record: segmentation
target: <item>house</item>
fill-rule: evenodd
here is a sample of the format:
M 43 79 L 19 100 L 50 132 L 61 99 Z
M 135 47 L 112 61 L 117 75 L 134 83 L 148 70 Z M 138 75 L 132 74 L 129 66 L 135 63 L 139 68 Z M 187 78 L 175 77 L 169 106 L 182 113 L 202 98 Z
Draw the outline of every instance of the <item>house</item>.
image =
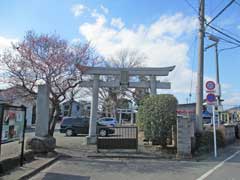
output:
M 61 115 L 64 116 L 78 117 L 83 116 L 90 116 L 91 104 L 90 102 L 84 101 L 78 101 L 80 102 L 73 100 L 74 101 L 69 100 L 67 101 L 66 101 L 62 103 L 61 103 L 60 107 L 61 111 Z
M 229 123 L 233 123 L 239 121 L 240 121 L 240 106 L 235 106 L 237 107 L 233 107 L 222 112 L 221 117 L 224 121 L 225 122 Z
M 29 127 L 36 123 L 36 101 L 35 97 L 34 97 L 30 95 L 20 87 L 15 87 L 17 86 L 13 87 L 12 87 L 5 89 L 0 90 L 0 103 L 5 103 L 11 105 L 17 106 L 21 106 L 22 105 L 26 107 L 26 114 L 27 126 Z
M 178 104 L 177 109 L 177 113 L 178 115 L 189 116 L 191 120 L 196 120 L 196 115 L 195 117 L 196 111 L 196 103 L 190 103 L 186 104 Z M 206 104 L 204 104 L 203 107 L 202 118 L 203 116 L 203 123 L 209 123 L 211 122 L 212 114 L 212 110 L 211 106 L 210 106 Z

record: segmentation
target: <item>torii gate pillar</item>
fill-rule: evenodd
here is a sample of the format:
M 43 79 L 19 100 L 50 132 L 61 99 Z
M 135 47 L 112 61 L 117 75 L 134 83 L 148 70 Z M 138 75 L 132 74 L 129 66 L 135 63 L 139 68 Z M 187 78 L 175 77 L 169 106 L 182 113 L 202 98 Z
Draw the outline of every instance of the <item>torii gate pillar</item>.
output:
M 157 92 L 156 83 L 156 76 L 152 76 L 154 75 L 150 76 L 150 89 L 151 95 L 156 95 L 157 94 L 156 90 Z
M 87 139 L 87 144 L 96 144 L 96 123 L 97 119 L 98 105 L 98 100 L 99 84 L 99 75 L 94 75 L 93 82 L 92 97 L 91 108 L 90 117 L 89 132 L 89 136 L 88 134 L 86 141 Z

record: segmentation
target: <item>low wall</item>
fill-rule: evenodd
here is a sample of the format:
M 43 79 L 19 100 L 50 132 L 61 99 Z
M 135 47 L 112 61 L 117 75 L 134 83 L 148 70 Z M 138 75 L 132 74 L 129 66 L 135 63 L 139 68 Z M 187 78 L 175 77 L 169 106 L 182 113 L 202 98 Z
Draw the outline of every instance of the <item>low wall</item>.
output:
M 223 127 L 225 128 L 221 130 L 223 134 L 225 144 L 229 144 L 234 142 L 236 140 L 235 131 L 235 125 L 224 125 Z
M 192 157 L 191 150 L 191 138 L 192 124 L 189 118 L 186 118 L 181 117 L 177 118 L 177 157 L 178 159 L 185 158 L 190 158 Z

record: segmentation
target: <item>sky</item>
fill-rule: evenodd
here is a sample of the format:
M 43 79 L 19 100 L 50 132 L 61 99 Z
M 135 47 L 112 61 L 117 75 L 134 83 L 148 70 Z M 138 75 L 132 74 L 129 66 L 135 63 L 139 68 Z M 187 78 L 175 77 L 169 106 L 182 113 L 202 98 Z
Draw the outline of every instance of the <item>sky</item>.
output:
M 170 93 L 175 95 L 178 99 L 179 103 L 195 102 L 196 80 L 198 49 L 198 16 L 197 12 L 199 4 L 199 0 L 172 0 L 168 1 L 158 0 L 90 0 L 10 0 L 0 0 L 0 50 L 10 47 L 11 42 L 21 41 L 28 30 L 33 30 L 37 33 L 56 33 L 62 38 L 68 40 L 69 43 L 76 42 L 85 42 L 89 41 L 99 54 L 106 58 L 113 57 L 123 49 L 137 50 L 145 55 L 147 59 L 142 63 L 147 67 L 160 67 L 176 65 L 175 70 L 167 77 L 161 77 L 160 81 L 167 81 L 171 82 L 172 86 L 171 90 L 158 90 L 158 93 Z M 240 48 L 228 50 L 222 50 L 236 45 L 220 40 L 219 45 L 219 57 L 220 79 L 222 91 L 222 95 L 225 107 L 235 106 L 240 105 L 240 86 L 238 73 L 240 65 Z M 229 8 L 212 23 L 213 26 L 219 28 L 229 35 L 240 41 L 240 0 L 237 0 L 237 3 L 233 3 Z M 216 80 L 215 71 L 214 49 L 212 48 L 205 51 L 204 74 L 204 81 L 212 80 Z M 213 17 L 231 1 L 229 0 L 206 0 L 205 7 L 206 15 L 206 19 L 209 20 Z M 205 31 L 225 39 L 229 39 L 207 27 Z M 205 36 L 205 47 L 213 43 Z M 191 99 L 188 93 L 192 94 Z

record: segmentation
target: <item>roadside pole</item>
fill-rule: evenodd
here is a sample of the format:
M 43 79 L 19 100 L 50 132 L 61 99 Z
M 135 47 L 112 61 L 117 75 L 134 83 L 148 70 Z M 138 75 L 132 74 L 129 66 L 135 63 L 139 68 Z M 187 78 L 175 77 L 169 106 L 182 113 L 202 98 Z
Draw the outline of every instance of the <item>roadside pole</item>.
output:
M 213 122 L 213 132 L 214 146 L 214 156 L 216 159 L 217 155 L 217 149 L 216 134 L 216 130 L 215 115 L 215 105 L 212 105 L 212 110 L 213 118 L 212 116 Z
M 215 82 L 211 81 L 207 81 L 205 87 L 206 85 L 206 89 L 207 97 L 206 95 L 207 104 L 212 106 L 212 116 L 213 132 L 214 148 L 214 156 L 216 159 L 217 155 L 217 149 L 216 132 L 216 124 L 215 113 L 216 97 L 215 92 L 216 94 L 216 86 Z

